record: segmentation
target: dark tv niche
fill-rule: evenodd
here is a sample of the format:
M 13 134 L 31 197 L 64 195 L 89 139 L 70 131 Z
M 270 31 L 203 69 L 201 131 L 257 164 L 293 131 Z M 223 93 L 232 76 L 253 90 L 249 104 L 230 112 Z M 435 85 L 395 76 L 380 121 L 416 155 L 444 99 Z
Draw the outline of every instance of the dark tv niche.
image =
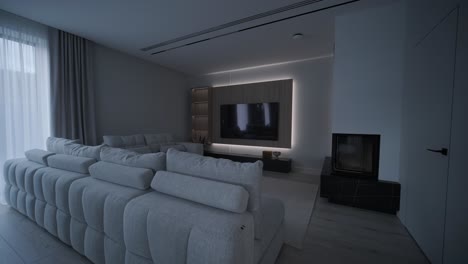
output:
M 358 134 L 342 134 L 334 133 L 332 136 L 332 169 L 333 173 L 339 175 L 363 178 L 378 179 L 380 143 L 380 135 Z
M 234 104 L 221 105 L 220 110 L 221 138 L 245 139 L 258 140 L 265 140 L 278 141 L 279 102 L 270 102 L 268 103 Z

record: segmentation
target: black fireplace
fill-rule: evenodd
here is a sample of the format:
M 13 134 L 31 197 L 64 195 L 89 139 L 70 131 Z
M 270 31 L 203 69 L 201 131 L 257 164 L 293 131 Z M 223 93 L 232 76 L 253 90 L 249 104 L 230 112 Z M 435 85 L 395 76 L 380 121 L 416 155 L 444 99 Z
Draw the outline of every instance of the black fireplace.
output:
M 332 136 L 332 172 L 338 175 L 347 176 L 370 179 L 378 179 L 380 143 L 380 135 L 358 134 L 342 134 L 334 133 Z
M 379 161 L 380 135 L 358 134 L 332 134 L 332 157 L 326 157 L 322 168 L 320 192 L 321 197 L 326 197 L 330 202 L 362 208 L 394 214 L 399 210 L 400 192 L 400 184 L 397 182 L 391 182 L 378 179 Z

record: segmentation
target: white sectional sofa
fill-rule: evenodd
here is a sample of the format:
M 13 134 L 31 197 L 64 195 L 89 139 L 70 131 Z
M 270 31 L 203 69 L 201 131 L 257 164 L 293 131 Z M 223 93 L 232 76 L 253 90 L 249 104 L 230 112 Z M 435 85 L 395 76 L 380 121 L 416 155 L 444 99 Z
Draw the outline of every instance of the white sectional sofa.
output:
M 27 159 L 10 160 L 5 163 L 4 170 L 7 202 L 14 208 L 95 263 L 176 263 L 198 264 L 220 263 L 233 264 L 274 263 L 283 243 L 283 225 L 284 209 L 281 202 L 263 197 L 260 189 L 261 163 L 239 163 L 207 157 L 171 149 L 164 153 L 138 154 L 130 151 L 102 146 L 88 147 L 63 139 L 49 138 L 48 151 L 32 150 L 26 153 Z
M 198 143 L 184 142 L 175 142 L 171 134 L 160 133 L 162 134 L 139 134 L 124 136 L 107 135 L 103 136 L 103 141 L 105 145 L 116 148 L 121 148 L 138 152 L 139 153 L 144 153 L 167 152 L 168 148 L 173 148 L 177 149 L 181 151 L 185 151 L 196 154 L 203 155 L 203 144 Z

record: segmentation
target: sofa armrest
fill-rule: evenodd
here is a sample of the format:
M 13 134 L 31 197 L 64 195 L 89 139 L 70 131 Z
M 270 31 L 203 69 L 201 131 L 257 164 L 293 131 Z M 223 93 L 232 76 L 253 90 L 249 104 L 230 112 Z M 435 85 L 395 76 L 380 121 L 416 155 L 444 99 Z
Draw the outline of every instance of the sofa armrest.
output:
M 200 143 L 182 142 L 178 142 L 175 144 L 179 144 L 184 146 L 187 150 L 187 152 L 193 153 L 195 154 L 202 155 L 203 157 L 204 149 L 204 145 Z

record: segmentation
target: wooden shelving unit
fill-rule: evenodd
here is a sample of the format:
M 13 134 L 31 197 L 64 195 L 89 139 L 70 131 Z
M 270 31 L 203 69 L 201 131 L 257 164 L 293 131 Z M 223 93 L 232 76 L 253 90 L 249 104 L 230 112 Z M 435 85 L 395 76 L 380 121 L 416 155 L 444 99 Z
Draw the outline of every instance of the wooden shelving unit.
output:
M 191 113 L 192 111 L 192 141 L 198 143 L 211 144 L 211 108 L 210 104 L 211 100 L 211 87 L 204 87 L 202 88 L 193 88 L 191 92 L 192 96 Z

